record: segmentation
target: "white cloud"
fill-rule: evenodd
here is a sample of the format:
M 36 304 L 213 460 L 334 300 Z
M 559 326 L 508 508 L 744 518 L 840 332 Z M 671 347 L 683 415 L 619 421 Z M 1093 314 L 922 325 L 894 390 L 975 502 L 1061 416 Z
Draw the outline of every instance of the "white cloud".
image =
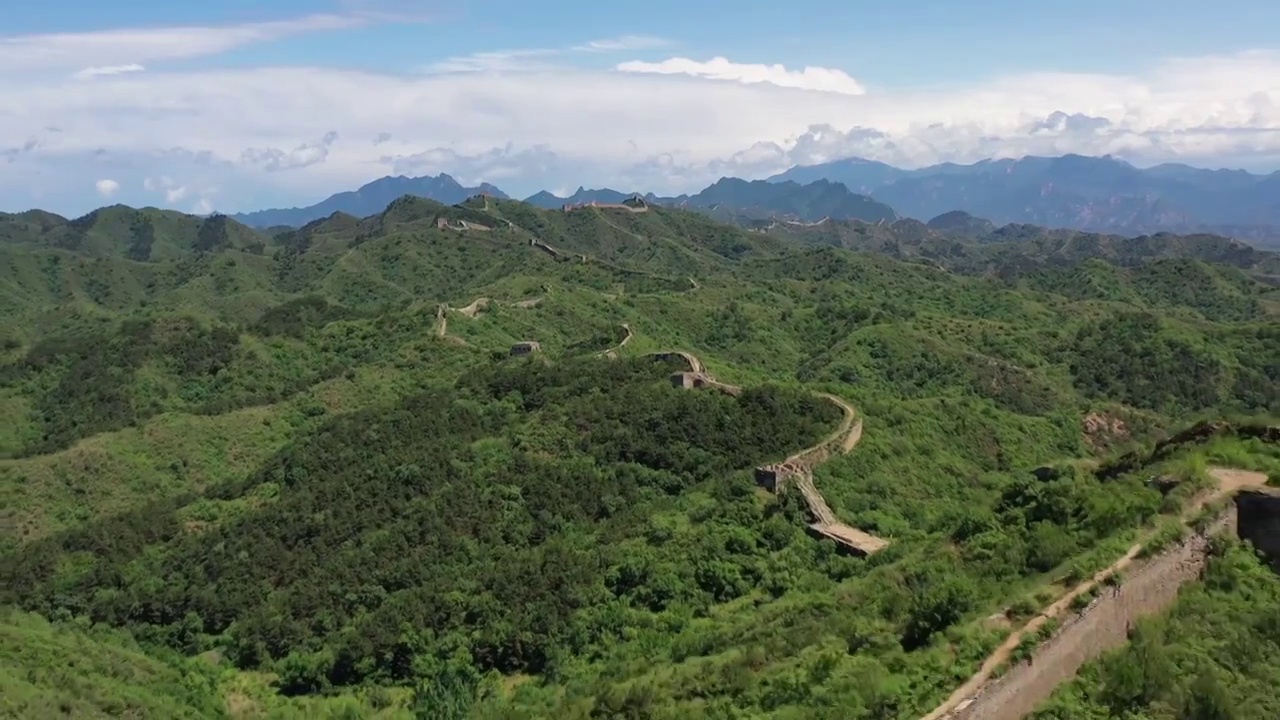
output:
M 523 72 L 555 69 L 551 61 L 576 53 L 602 53 L 635 50 L 658 47 L 668 44 L 666 40 L 649 36 L 625 35 L 617 37 L 595 40 L 567 48 L 535 48 L 480 52 L 467 55 L 450 57 L 427 66 L 424 70 L 429 73 L 496 72 Z
M 546 69 L 546 64 L 539 61 L 559 55 L 563 51 L 552 49 L 522 49 L 500 51 L 480 52 L 467 55 L 450 57 L 427 66 L 424 71 L 429 73 L 514 72 Z
M 645 49 L 665 46 L 669 44 L 665 39 L 651 36 L 631 35 L 622 36 L 591 41 L 572 48 L 575 50 L 589 52 L 607 52 Z
M 857 155 L 908 167 L 1030 154 L 1110 153 L 1141 163 L 1176 161 L 1280 168 L 1280 51 L 1258 51 L 1218 57 L 1170 59 L 1129 75 L 1029 72 L 937 89 L 904 91 L 887 88 L 856 95 L 845 81 L 803 70 L 732 64 L 719 81 L 702 74 L 590 70 L 549 66 L 547 61 L 598 56 L 571 48 L 532 58 L 544 66 L 531 68 L 512 54 L 494 53 L 484 73 L 410 75 L 309 67 L 250 67 L 121 73 L 79 83 L 69 75 L 77 68 L 147 62 L 155 51 L 110 58 L 74 53 L 66 72 L 49 77 L 0 72 L 0 193 L 0 210 L 39 206 L 80 213 L 99 199 L 83 182 L 86 167 L 127 187 L 145 186 L 161 202 L 178 187 L 186 190 L 171 203 L 191 204 L 216 196 L 216 207 L 232 212 L 270 206 L 307 204 L 389 173 L 449 172 L 465 182 L 489 180 L 515 195 L 545 188 L 610 185 L 666 193 L 694 190 L 725 174 L 759 177 L 800 165 Z M 603 48 L 625 41 L 594 41 Z M 0 69 L 9 51 L 0 46 Z
M 98 66 L 85 68 L 74 74 L 77 79 L 90 79 L 96 77 L 118 75 L 128 73 L 141 72 L 145 70 L 144 66 L 136 63 L 118 65 Z
M 866 91 L 861 84 L 842 70 L 819 67 L 806 67 L 800 70 L 789 70 L 782 65 L 749 64 L 735 63 L 724 57 L 715 57 L 705 62 L 677 57 L 654 63 L 638 61 L 621 62 L 616 69 L 623 72 L 667 74 L 680 74 L 716 80 L 728 80 L 746 83 L 769 83 L 777 86 L 851 95 L 863 95 Z
M 184 175 L 192 176 L 190 180 L 180 181 L 168 175 L 152 176 L 144 177 L 141 184 L 144 190 L 162 197 L 161 205 L 198 214 L 207 214 L 213 210 L 213 199 L 218 193 L 218 188 L 212 182 L 211 177 L 196 177 L 202 167 L 207 171 L 212 168 L 225 167 L 221 164 L 210 164 L 199 156 L 180 152 L 165 152 L 161 156 L 170 166 L 183 168 Z M 183 201 L 195 198 L 195 203 L 183 206 Z M 152 158 L 150 162 L 154 163 L 161 158 Z
M 292 150 L 286 151 L 276 148 L 248 148 L 241 152 L 241 160 L 248 164 L 260 166 L 270 172 L 303 168 L 324 162 L 329 154 L 330 147 L 338 140 L 337 131 L 328 131 L 319 141 L 300 144 Z
M 81 33 L 63 33 L 0 37 L 0 72 L 13 71 L 32 72 L 44 69 L 127 66 L 146 61 L 180 59 L 220 53 L 245 44 L 268 41 L 302 33 L 346 28 L 368 21 L 363 15 L 315 15 L 287 20 L 222 26 L 202 27 L 135 28 Z
M 110 197 L 118 192 L 120 188 L 120 184 L 116 181 L 112 179 L 100 179 L 95 184 L 95 188 L 100 196 L 106 198 Z

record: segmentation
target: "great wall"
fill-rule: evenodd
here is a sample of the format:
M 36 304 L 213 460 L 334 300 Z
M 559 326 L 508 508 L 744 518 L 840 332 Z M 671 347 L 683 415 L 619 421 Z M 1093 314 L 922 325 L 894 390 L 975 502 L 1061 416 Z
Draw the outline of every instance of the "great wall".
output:
M 1025 625 L 1009 634 L 1003 643 L 985 660 L 979 670 L 922 720 L 1020 720 L 1045 701 L 1059 685 L 1073 678 L 1083 664 L 1127 642 L 1129 629 L 1137 619 L 1168 609 L 1177 599 L 1179 589 L 1187 582 L 1198 579 L 1207 561 L 1210 536 L 1226 530 L 1247 539 L 1260 538 L 1264 545 L 1280 542 L 1280 491 L 1264 489 L 1268 478 L 1262 473 L 1214 467 L 1209 472 L 1219 487 L 1201 495 L 1181 514 L 1184 524 L 1208 504 L 1233 495 L 1236 502 L 1205 528 L 1149 559 L 1138 559 L 1152 534 L 1132 545 L 1122 557 L 1059 597 Z M 1052 636 L 1035 649 L 1030 660 L 1016 665 L 997 678 L 997 671 L 1007 666 L 1017 648 L 1046 624 L 1067 614 L 1077 599 L 1105 585 L 1121 571 L 1127 574 L 1123 581 L 1062 622 Z M 1257 518 L 1242 518 L 1243 500 L 1261 495 L 1270 499 Z M 1265 549 L 1255 540 L 1255 547 Z
M 492 304 L 502 304 L 524 309 L 534 308 L 542 302 L 542 298 L 534 298 L 508 303 L 502 303 L 486 297 L 477 297 L 468 305 L 458 308 L 452 308 L 446 303 L 442 303 L 437 306 L 436 317 L 435 335 L 444 341 L 463 346 L 467 345 L 466 341 L 457 336 L 448 334 L 448 313 L 452 311 L 457 312 L 466 317 L 474 319 Z M 524 343 L 530 346 L 535 350 L 540 349 L 537 342 Z
M 606 203 L 593 200 L 581 203 L 567 203 L 562 206 L 562 210 L 567 213 L 586 208 L 623 210 L 634 213 L 643 213 L 649 210 L 648 203 L 641 197 L 637 195 L 618 203 Z
M 798 489 L 812 519 L 807 529 L 815 536 L 832 540 L 839 546 L 859 555 L 870 555 L 888 546 L 887 541 L 841 522 L 813 483 L 813 469 L 834 455 L 850 452 L 862 438 L 863 424 L 850 404 L 837 396 L 827 393 L 814 393 L 820 398 L 835 405 L 841 410 L 842 420 L 837 429 L 815 445 L 800 451 L 778 462 L 757 468 L 754 473 L 758 484 L 779 495 L 792 485 Z M 713 389 L 735 396 L 742 394 L 742 387 L 721 382 L 711 375 L 698 357 L 682 349 L 649 353 L 650 357 L 665 361 L 678 361 L 688 368 L 671 376 L 672 384 L 688 389 Z M 621 351 L 635 336 L 630 324 L 622 323 L 624 335 L 618 344 L 598 353 L 596 357 L 616 359 Z M 461 339 L 447 335 L 447 304 L 441 304 L 437 311 L 436 335 L 443 339 L 465 344 Z M 494 300 L 480 296 L 464 307 L 455 309 L 465 316 L 474 318 Z M 510 350 L 510 355 L 526 355 L 541 351 L 540 344 L 533 340 L 514 343 Z
M 621 326 L 625 334 L 618 344 L 600 353 L 598 357 L 610 359 L 616 359 L 622 350 L 633 339 L 634 334 L 628 323 L 622 323 Z
M 1164 611 L 1176 601 L 1182 585 L 1199 578 L 1207 562 L 1211 536 L 1226 531 L 1250 542 L 1280 573 L 1280 489 L 1268 487 L 1266 474 L 1229 468 L 1211 468 L 1210 474 L 1219 486 L 1201 495 L 1181 514 L 1184 523 L 1207 505 L 1230 495 L 1234 502 L 1206 527 L 1152 557 L 1139 559 L 1152 533 L 1130 547 L 1123 556 L 1042 608 L 1034 618 L 1012 631 L 971 677 L 921 720 L 1020 720 L 1049 698 L 1059 685 L 1072 679 L 1084 664 L 1127 642 L 1129 630 L 1138 619 Z M 888 541 L 840 522 L 813 483 L 813 469 L 835 454 L 850 452 L 861 439 L 864 424 L 850 405 L 833 394 L 816 393 L 841 408 L 843 419 L 837 430 L 817 444 L 779 462 L 756 468 L 757 483 L 778 494 L 797 487 L 812 518 L 808 531 L 862 556 L 887 548 Z M 1175 448 L 1229 433 L 1270 443 L 1280 442 L 1280 427 L 1245 425 L 1201 423 L 1157 444 L 1148 456 L 1131 453 L 1096 470 L 1103 481 L 1168 456 Z M 738 396 L 743 388 L 718 381 L 695 355 L 679 349 L 648 354 L 663 361 L 680 360 L 687 369 L 672 375 L 672 383 L 687 389 L 708 388 Z M 1010 666 L 1011 659 L 1024 640 L 1065 615 L 1052 635 L 1033 650 L 1030 659 Z M 622 342 L 596 356 L 615 359 L 634 334 L 625 323 Z M 439 306 L 437 335 L 462 343 L 462 339 L 446 336 L 446 305 Z M 480 297 L 460 311 L 472 318 L 490 301 Z M 1071 611 L 1078 598 L 1107 587 L 1081 611 Z M 535 238 L 529 244 L 559 259 L 566 255 Z M 513 345 L 512 355 L 540 350 L 536 341 Z M 610 208 L 614 205 L 591 203 L 563 208 L 567 212 L 583 207 Z M 1113 585 L 1123 571 L 1125 579 Z M 577 255 L 585 263 L 589 256 Z
M 842 420 L 837 429 L 815 445 L 800 451 L 779 462 L 759 467 L 754 471 L 757 483 L 771 492 L 781 494 L 792 485 L 798 489 L 812 519 L 807 529 L 815 536 L 831 540 L 841 547 L 855 554 L 867 556 L 888 547 L 888 541 L 841 522 L 813 483 L 813 469 L 833 456 L 851 451 L 862 438 L 863 423 L 852 406 L 841 398 L 828 393 L 814 393 L 818 397 L 835 405 L 841 410 Z M 700 359 L 688 352 L 677 350 L 650 354 L 662 360 L 682 360 L 688 369 L 672 376 L 672 383 L 688 389 L 709 388 L 735 395 L 741 394 L 741 387 L 720 382 L 709 373 Z

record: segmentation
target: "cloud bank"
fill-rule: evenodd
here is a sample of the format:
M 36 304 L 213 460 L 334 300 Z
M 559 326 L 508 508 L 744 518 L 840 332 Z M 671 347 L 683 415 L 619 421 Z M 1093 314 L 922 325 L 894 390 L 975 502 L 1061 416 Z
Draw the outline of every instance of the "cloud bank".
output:
M 870 89 L 856 79 L 858 69 L 808 68 L 683 58 L 628 60 L 626 54 L 662 51 L 661 39 L 628 37 L 588 41 L 561 49 L 499 51 L 437 61 L 429 73 L 383 73 L 315 67 L 172 66 L 170 62 L 300 33 L 333 30 L 366 21 L 358 17 L 316 16 L 296 20 L 217 28 L 178 28 L 0 38 L 0 203 L 0 210 L 42 206 L 62 212 L 82 212 L 101 199 L 84 176 L 115 179 L 120 202 L 230 211 L 312 202 L 386 174 L 452 173 L 462 182 L 490 181 L 515 194 L 582 184 L 675 193 L 699 188 L 725 174 L 759 177 L 798 165 L 856 156 L 907 166 L 1040 154 L 1113 154 L 1141 164 L 1172 161 L 1272 170 L 1280 167 L 1280 50 L 1260 50 L 1216 57 L 1168 58 L 1129 75 L 1029 72 L 928 90 Z

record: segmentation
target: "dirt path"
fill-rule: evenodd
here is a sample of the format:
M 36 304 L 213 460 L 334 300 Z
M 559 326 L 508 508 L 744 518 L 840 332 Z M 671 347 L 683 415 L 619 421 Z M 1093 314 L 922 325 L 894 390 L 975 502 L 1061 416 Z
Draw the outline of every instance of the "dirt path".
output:
M 1091 591 L 1110 576 L 1130 566 L 1152 536 L 1150 530 L 1120 558 L 1042 609 L 1038 615 L 1023 626 L 1011 633 L 1001 645 L 985 660 L 980 669 L 933 711 L 921 720 L 940 720 L 947 717 L 966 700 L 977 695 L 999 667 L 1007 662 L 1025 637 L 1036 632 L 1049 620 L 1057 617 L 1069 608 L 1076 598 Z M 1206 505 L 1245 487 L 1266 485 L 1267 475 L 1258 472 L 1214 467 L 1208 472 L 1218 483 L 1218 487 L 1197 497 L 1181 514 L 1182 521 L 1187 522 Z

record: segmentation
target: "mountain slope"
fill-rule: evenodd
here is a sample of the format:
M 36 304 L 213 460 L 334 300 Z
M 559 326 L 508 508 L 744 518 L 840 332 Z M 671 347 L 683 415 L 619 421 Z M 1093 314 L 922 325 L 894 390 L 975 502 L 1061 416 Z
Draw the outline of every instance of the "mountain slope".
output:
M 175 260 L 196 254 L 232 249 L 261 254 L 269 241 L 268 237 L 224 215 L 216 214 L 206 217 L 192 216 L 175 211 L 152 208 L 134 209 L 121 204 L 97 209 L 75 220 L 37 211 L 15 214 L 0 213 L 0 242 L 3 246 L 69 250 L 92 258 L 122 257 L 137 261 Z
M 494 186 L 484 183 L 476 187 L 464 187 L 446 173 L 433 177 L 384 177 L 361 186 L 358 190 L 336 194 L 314 205 L 303 208 L 272 209 L 234 215 L 235 219 L 250 226 L 263 228 L 275 226 L 298 227 L 338 212 L 359 217 L 371 216 L 381 212 L 393 201 L 402 196 L 409 195 L 430 199 L 448 205 L 459 203 L 471 196 L 483 193 L 502 198 L 508 197 Z
M 405 196 L 365 219 L 336 213 L 272 237 L 259 256 L 228 246 L 173 259 L 128 260 L 113 230 L 82 250 L 13 243 L 0 279 L 24 304 L 0 317 L 13 332 L 0 349 L 0 604 L 21 607 L 4 670 L 22 692 L 89 712 L 117 690 L 199 708 L 219 699 L 230 717 L 839 717 L 918 718 L 975 669 L 1025 607 L 1107 564 L 1136 531 L 1184 508 L 1209 457 L 1274 463 L 1274 448 L 1230 437 L 1196 446 L 1162 464 L 1102 478 L 1082 462 L 1155 440 L 1190 417 L 1280 413 L 1275 312 L 1260 282 L 1198 249 L 1216 242 L 1170 237 L 1107 240 L 1014 225 L 1006 239 L 967 218 L 879 223 L 829 220 L 794 233 L 833 233 L 824 247 L 807 235 L 751 232 L 688 210 L 644 205 L 549 210 L 484 196 L 452 206 Z M 842 523 L 891 541 L 882 553 L 862 559 L 805 532 L 811 520 L 799 493 L 766 494 L 751 471 L 826 436 L 841 416 L 820 392 L 853 406 L 867 431 L 853 452 L 833 456 L 806 478 Z M 670 351 L 689 351 L 740 394 L 687 388 Z M 144 659 L 95 660 L 134 641 L 79 632 L 95 623 L 131 635 Z M 23 650 L 44 635 L 37 613 L 70 634 L 44 652 Z M 848 249 L 840 232 L 857 226 L 881 247 Z M 1155 474 L 1182 481 L 1167 497 L 1146 481 Z M 538 352 L 511 354 L 520 341 L 540 342 Z

